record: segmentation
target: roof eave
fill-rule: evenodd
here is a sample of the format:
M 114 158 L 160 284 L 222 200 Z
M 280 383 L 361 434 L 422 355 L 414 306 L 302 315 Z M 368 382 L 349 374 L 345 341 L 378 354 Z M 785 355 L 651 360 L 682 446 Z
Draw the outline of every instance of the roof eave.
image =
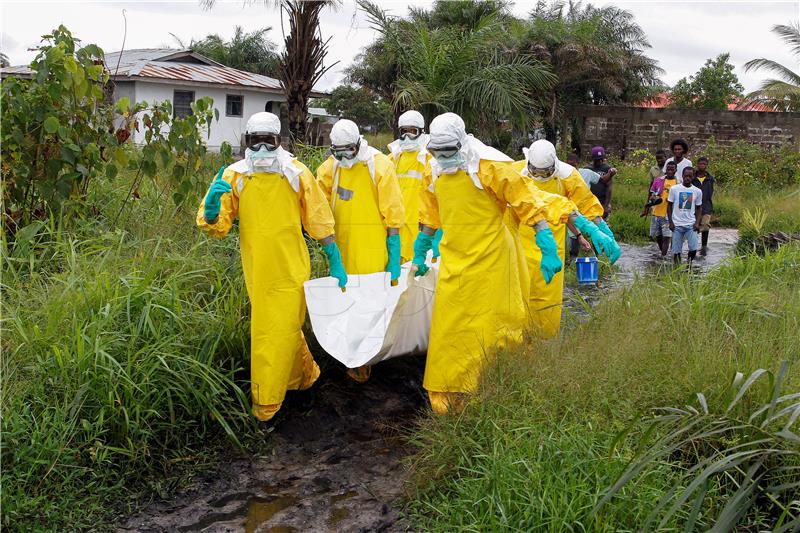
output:
M 218 83 L 220 82 L 209 82 L 179 79 L 174 79 L 158 78 L 146 76 L 112 76 L 112 81 L 136 81 L 148 83 L 171 85 L 176 85 L 225 89 L 232 90 L 261 92 L 275 94 L 283 94 L 282 88 L 270 88 L 258 86 Z

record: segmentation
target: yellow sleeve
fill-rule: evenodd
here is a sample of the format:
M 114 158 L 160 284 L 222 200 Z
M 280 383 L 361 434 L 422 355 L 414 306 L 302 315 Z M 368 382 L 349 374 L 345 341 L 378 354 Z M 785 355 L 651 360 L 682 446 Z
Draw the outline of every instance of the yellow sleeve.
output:
M 296 160 L 292 162 L 302 170 L 299 180 L 300 184 L 298 193 L 300 198 L 301 220 L 306 231 L 314 240 L 321 240 L 334 234 L 334 219 L 330 206 L 320 185 L 306 166 Z
M 329 156 L 318 168 L 316 172 L 316 179 L 329 204 L 330 205 L 333 182 L 333 164 L 334 160 L 332 156 Z
M 568 220 L 571 213 L 577 211 L 576 205 L 568 198 L 559 194 L 549 193 L 537 188 L 532 180 L 528 180 L 529 185 L 537 192 L 546 206 L 546 220 L 550 226 L 555 226 L 565 224 Z
M 589 220 L 593 220 L 597 217 L 602 217 L 604 212 L 602 204 L 596 198 L 584 181 L 577 169 L 572 172 L 567 178 L 562 180 L 565 188 L 565 194 L 575 205 L 580 213 Z
M 541 221 L 547 219 L 548 209 L 541 192 L 530 184 L 519 172 L 514 169 L 513 164 L 509 162 L 491 161 L 481 161 L 478 172 L 478 176 L 483 186 L 491 191 L 502 202 L 508 204 L 522 224 L 532 226 Z
M 233 222 L 238 215 L 238 204 L 239 202 L 237 182 L 240 175 L 228 167 L 223 174 L 222 179 L 232 185 L 232 191 L 222 195 L 220 200 L 221 206 L 220 213 L 216 223 L 210 224 L 205 220 L 204 213 L 205 201 L 206 193 L 200 203 L 196 218 L 196 223 L 199 228 L 210 236 L 218 238 L 224 237 L 230 232 Z
M 402 199 L 402 194 L 396 174 L 394 166 L 391 162 L 388 157 L 382 154 L 376 154 L 374 157 L 376 183 L 378 195 L 378 207 L 387 228 L 399 228 L 403 226 L 405 221 L 405 211 Z
M 438 201 L 434 193 L 431 191 L 432 177 L 430 165 L 426 165 L 425 169 L 423 173 L 422 186 L 420 187 L 419 220 L 420 223 L 432 228 L 437 229 L 441 227 L 440 214 L 439 215 Z

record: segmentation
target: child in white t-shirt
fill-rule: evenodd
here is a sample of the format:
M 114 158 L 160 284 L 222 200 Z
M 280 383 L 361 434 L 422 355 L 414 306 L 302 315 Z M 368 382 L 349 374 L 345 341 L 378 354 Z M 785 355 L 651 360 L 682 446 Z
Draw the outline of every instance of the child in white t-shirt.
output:
M 690 266 L 696 256 L 698 245 L 698 234 L 702 213 L 702 191 L 691 184 L 694 178 L 694 169 L 690 167 L 685 167 L 682 173 L 682 184 L 672 186 L 669 190 L 667 212 L 669 219 L 669 224 L 672 235 L 673 259 L 676 264 L 680 264 L 684 238 L 688 244 L 688 259 Z

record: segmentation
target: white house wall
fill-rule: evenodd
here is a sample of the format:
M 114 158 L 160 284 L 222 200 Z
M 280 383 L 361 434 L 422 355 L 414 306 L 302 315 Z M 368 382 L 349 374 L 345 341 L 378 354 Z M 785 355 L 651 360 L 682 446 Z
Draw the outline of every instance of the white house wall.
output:
M 211 135 L 206 139 L 210 150 L 217 151 L 224 140 L 230 143 L 236 153 L 240 146 L 241 136 L 244 132 L 247 119 L 254 113 L 265 110 L 266 102 L 271 101 L 285 101 L 284 95 L 250 90 L 239 90 L 198 86 L 194 86 L 136 81 L 134 93 L 136 102 L 145 101 L 149 103 L 160 102 L 167 100 L 172 102 L 174 90 L 185 90 L 194 91 L 196 100 L 207 96 L 213 99 L 215 108 L 219 110 L 219 121 L 213 121 L 211 128 Z M 226 98 L 227 94 L 243 96 L 243 117 L 230 117 L 225 115 L 226 105 Z M 145 127 L 140 126 L 140 131 L 135 134 L 134 139 L 136 143 L 143 143 Z M 126 91 L 126 95 L 130 97 L 130 93 Z

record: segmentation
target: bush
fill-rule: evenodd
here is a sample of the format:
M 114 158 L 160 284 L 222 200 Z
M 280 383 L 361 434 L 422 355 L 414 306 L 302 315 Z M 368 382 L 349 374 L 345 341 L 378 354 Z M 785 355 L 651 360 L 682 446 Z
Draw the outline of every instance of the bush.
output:
M 774 190 L 800 184 L 800 152 L 789 143 L 776 147 L 764 147 L 741 140 L 728 147 L 719 147 L 712 138 L 702 154 L 710 158 L 710 171 L 720 185 L 727 187 L 738 187 L 767 186 Z

